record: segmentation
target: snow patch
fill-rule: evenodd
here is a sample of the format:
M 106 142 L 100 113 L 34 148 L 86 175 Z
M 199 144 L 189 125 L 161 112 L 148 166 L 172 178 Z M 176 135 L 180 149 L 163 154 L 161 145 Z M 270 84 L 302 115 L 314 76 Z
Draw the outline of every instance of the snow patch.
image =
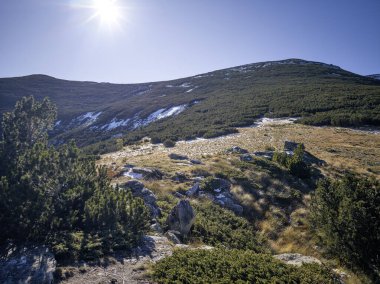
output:
M 190 93 L 191 92 L 197 88 L 197 86 L 195 86 L 195 87 L 186 91 L 186 93 Z
M 199 75 L 192 77 L 198 79 L 198 78 L 211 77 L 215 75 L 212 74 L 202 74 L 204 75 Z
M 129 171 L 128 172 L 124 172 L 123 175 L 134 179 L 142 179 L 143 177 L 143 175 L 142 174 L 133 172 L 133 169 L 129 169 Z
M 113 118 L 109 124 L 106 124 L 101 127 L 101 129 L 108 131 L 122 126 L 127 126 L 130 120 L 131 119 L 127 119 L 123 120 L 121 119 L 119 120 L 115 118 Z
M 90 125 L 96 121 L 101 114 L 103 112 L 99 111 L 101 112 L 88 112 L 79 116 L 71 121 L 71 124 L 78 125 L 84 124 L 89 125 Z
M 133 126 L 133 130 L 139 127 L 145 126 L 151 123 L 164 118 L 177 115 L 185 110 L 189 106 L 186 104 L 183 105 L 175 106 L 167 109 L 163 108 L 156 111 L 150 114 L 147 118 L 143 119 L 138 119 L 138 117 L 135 117 Z
M 178 87 L 187 88 L 188 88 L 192 86 L 191 83 L 187 82 L 183 83 Z
M 268 125 L 280 125 L 291 124 L 295 122 L 295 121 L 299 119 L 299 117 L 294 117 L 276 118 L 269 118 L 265 117 L 255 121 L 254 125 L 251 127 L 262 127 Z

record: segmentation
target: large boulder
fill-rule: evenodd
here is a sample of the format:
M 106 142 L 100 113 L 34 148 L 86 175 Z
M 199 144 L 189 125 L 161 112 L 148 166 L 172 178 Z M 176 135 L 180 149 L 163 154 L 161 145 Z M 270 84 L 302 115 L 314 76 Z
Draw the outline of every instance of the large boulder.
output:
M 155 219 L 161 216 L 161 211 L 157 204 L 157 198 L 154 193 L 150 190 L 144 187 L 144 184 L 139 181 L 133 180 L 132 180 L 125 183 L 123 187 L 131 189 L 133 196 L 142 198 L 143 199 L 145 204 L 148 208 L 150 212 L 151 218 Z
M 158 180 L 162 179 L 163 175 L 163 174 L 160 170 L 152 168 L 148 168 L 134 167 L 131 171 L 136 174 L 140 174 L 144 180 Z
M 56 261 L 53 255 L 46 246 L 37 246 L 32 248 L 27 248 L 17 249 L 9 251 L 6 257 L 0 259 L 0 283 L 8 284 L 15 283 L 34 283 L 49 284 L 54 282 L 54 274 L 56 267 Z
M 188 200 L 180 200 L 178 204 L 173 208 L 168 217 L 166 222 L 168 226 L 169 230 L 176 231 L 180 233 L 182 237 L 186 237 L 190 230 L 195 220 L 195 213 L 193 209 Z

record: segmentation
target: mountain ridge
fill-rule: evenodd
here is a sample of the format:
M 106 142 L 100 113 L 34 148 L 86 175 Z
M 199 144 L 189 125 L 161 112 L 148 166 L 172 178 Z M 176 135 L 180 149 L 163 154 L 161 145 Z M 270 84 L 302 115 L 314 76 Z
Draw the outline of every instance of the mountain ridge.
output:
M 157 136 L 161 141 L 165 139 L 192 139 L 196 137 L 211 137 L 234 132 L 234 127 L 251 125 L 259 116 L 297 116 L 303 118 L 302 123 L 322 125 L 337 124 L 378 124 L 380 120 L 380 81 L 353 73 L 331 64 L 293 58 L 289 59 L 246 64 L 172 80 L 130 84 L 117 84 L 101 82 L 64 80 L 41 74 L 0 79 L 0 94 L 2 98 L 1 113 L 9 111 L 17 100 L 26 95 L 34 95 L 38 100 L 48 95 L 58 107 L 58 123 L 52 134 L 58 143 L 74 137 L 81 145 L 93 143 L 115 137 L 125 137 L 125 141 L 135 141 L 145 136 Z M 333 122 L 332 116 L 338 113 L 339 117 Z

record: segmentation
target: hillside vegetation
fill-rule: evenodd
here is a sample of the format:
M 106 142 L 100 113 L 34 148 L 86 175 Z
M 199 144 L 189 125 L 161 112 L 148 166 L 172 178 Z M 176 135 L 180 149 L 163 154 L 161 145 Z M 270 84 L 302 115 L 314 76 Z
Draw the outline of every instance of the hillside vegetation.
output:
M 88 145 L 117 136 L 123 138 L 124 143 L 130 143 L 147 136 L 154 138 L 158 143 L 170 139 L 175 141 L 200 137 L 208 138 L 236 132 L 236 127 L 250 125 L 261 116 L 281 117 L 286 116 L 301 117 L 300 123 L 318 125 L 353 126 L 369 124 L 380 125 L 380 81 L 348 72 L 336 66 L 296 59 L 252 64 L 212 72 L 192 77 L 163 82 L 124 85 L 116 84 L 66 81 L 40 75 L 0 79 L 0 92 L 2 99 L 1 112 L 7 111 L 21 96 L 32 94 L 38 99 L 48 96 L 57 104 L 59 110 L 58 117 L 59 123 L 52 133 L 55 142 L 59 143 L 75 137 L 80 145 Z M 92 151 L 104 152 L 118 149 L 116 140 L 112 140 L 108 145 L 97 145 Z

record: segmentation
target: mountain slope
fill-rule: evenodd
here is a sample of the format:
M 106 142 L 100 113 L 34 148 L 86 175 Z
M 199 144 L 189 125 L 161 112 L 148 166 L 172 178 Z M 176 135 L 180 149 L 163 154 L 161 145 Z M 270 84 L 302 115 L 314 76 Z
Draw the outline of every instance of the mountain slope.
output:
M 323 125 L 343 125 L 380 124 L 380 81 L 351 73 L 333 65 L 296 59 L 250 64 L 171 81 L 136 84 L 118 84 L 70 81 L 56 79 L 45 75 L 33 75 L 24 77 L 0 79 L 1 112 L 10 110 L 16 100 L 25 95 L 33 95 L 38 99 L 47 96 L 58 106 L 58 122 L 52 135 L 58 142 L 74 137 L 81 145 L 88 144 L 113 137 L 125 136 L 125 141 L 134 141 L 148 135 L 163 140 L 168 138 L 177 139 L 190 139 L 196 137 L 211 137 L 233 132 L 235 127 L 250 125 L 260 116 L 289 116 L 302 117 L 300 123 Z

